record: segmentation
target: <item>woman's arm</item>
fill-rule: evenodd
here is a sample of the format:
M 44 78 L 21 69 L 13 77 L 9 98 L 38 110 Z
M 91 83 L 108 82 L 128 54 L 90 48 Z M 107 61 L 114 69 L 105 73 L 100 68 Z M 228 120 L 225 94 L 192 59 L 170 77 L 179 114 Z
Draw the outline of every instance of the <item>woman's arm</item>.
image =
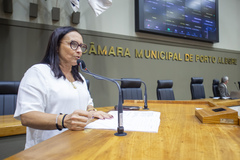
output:
M 62 121 L 64 114 L 62 115 L 53 114 L 45 113 L 37 111 L 32 111 L 21 115 L 21 121 L 23 126 L 27 126 L 32 128 L 44 130 L 52 130 L 57 129 L 56 125 L 56 121 L 57 119 L 57 124 L 60 129 L 62 129 L 63 128 L 62 123 L 64 123 L 64 126 L 69 129 L 72 130 L 83 130 L 86 125 L 87 125 L 88 119 L 91 115 L 91 113 L 86 111 L 78 110 L 77 110 L 70 114 L 65 116 L 64 122 L 62 122 Z

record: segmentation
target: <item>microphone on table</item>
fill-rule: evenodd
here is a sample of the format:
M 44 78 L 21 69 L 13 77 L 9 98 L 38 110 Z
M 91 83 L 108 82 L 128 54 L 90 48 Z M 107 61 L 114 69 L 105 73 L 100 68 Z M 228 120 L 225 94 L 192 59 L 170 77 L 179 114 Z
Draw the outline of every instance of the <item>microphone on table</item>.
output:
M 94 77 L 95 78 L 100 80 L 104 80 L 113 82 L 117 85 L 119 92 L 118 111 L 118 124 L 117 133 L 116 133 L 113 135 L 120 136 L 124 136 L 128 134 L 124 132 L 123 121 L 123 115 L 122 98 L 122 92 L 120 86 L 116 80 L 102 76 L 98 75 L 93 73 L 88 70 L 84 61 L 79 59 L 78 58 L 77 63 L 80 67 L 82 72 L 83 72 Z
M 238 91 L 239 89 L 239 88 L 236 83 L 235 81 L 234 83 L 236 87 Z

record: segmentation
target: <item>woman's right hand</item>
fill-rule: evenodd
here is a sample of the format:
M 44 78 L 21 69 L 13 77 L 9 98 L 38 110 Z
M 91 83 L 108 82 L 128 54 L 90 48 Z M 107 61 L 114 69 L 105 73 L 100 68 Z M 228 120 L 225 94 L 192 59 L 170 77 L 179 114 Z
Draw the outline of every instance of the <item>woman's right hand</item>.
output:
M 92 118 L 92 114 L 86 111 L 81 110 L 77 110 L 75 111 L 71 114 L 67 115 L 66 116 L 64 120 L 64 126 L 70 130 L 74 130 L 75 131 L 80 130 L 84 130 L 84 128 L 88 123 L 91 118 Z

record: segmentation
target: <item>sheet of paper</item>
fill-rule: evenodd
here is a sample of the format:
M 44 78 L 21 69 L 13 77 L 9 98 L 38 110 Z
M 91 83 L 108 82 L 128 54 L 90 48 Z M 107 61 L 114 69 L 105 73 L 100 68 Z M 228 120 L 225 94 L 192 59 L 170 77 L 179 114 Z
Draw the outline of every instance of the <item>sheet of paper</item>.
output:
M 222 99 L 230 99 L 230 97 L 222 97 Z
M 238 112 L 238 116 L 240 116 L 240 106 L 235 106 L 231 107 L 227 107 L 230 108 Z
M 125 131 L 132 131 L 149 132 L 153 132 L 157 134 L 160 123 L 160 112 L 150 111 L 123 111 L 123 126 Z M 117 130 L 118 124 L 118 112 L 116 111 L 111 111 L 108 113 L 114 116 L 114 118 L 110 119 L 100 120 L 100 119 L 93 122 L 87 125 L 85 128 L 100 129 L 106 129 Z

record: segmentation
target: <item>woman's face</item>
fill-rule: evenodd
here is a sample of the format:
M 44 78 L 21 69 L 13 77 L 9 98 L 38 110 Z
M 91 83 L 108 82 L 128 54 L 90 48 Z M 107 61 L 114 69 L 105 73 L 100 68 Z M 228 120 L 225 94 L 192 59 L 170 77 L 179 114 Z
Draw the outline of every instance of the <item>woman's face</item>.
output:
M 78 46 L 76 50 L 72 49 L 70 45 L 71 42 L 74 41 L 78 43 L 78 45 L 82 44 L 83 42 L 82 36 L 77 32 L 76 31 L 72 31 L 72 32 L 67 33 L 62 39 L 60 43 L 59 54 L 60 61 L 60 65 L 65 66 L 73 66 L 77 65 L 77 61 L 82 55 L 82 51 L 80 46 Z

